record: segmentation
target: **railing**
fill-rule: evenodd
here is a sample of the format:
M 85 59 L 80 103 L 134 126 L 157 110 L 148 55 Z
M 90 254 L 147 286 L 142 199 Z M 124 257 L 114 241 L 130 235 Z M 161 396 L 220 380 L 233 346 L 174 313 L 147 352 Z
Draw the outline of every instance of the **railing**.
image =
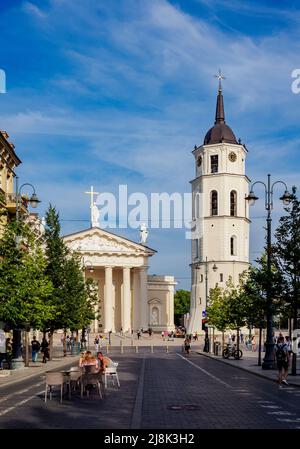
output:
M 7 205 L 10 204 L 16 204 L 17 196 L 15 193 L 8 193 L 10 194 L 5 194 L 5 197 Z M 23 205 L 26 209 L 28 204 L 28 199 L 25 197 L 21 196 L 21 198 L 19 197 L 20 206 Z

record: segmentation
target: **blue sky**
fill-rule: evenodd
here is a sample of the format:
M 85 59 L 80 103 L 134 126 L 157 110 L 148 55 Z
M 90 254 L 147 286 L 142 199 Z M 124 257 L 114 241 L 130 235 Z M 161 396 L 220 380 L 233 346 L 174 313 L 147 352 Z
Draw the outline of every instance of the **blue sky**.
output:
M 226 121 L 248 147 L 247 173 L 251 180 L 265 180 L 269 171 L 275 180 L 282 179 L 290 186 L 299 186 L 299 114 L 300 96 L 291 92 L 291 70 L 300 67 L 300 6 L 298 1 L 178 0 L 56 0 L 32 1 L 2 0 L 0 5 L 1 23 L 1 51 L 0 68 L 6 71 L 8 93 L 0 95 L 0 128 L 8 132 L 23 163 L 18 170 L 21 181 L 33 183 L 43 202 L 39 210 L 42 216 L 49 202 L 56 205 L 63 220 L 63 233 L 69 233 L 89 226 L 89 199 L 84 193 L 92 184 L 99 192 L 116 192 L 119 184 L 128 184 L 128 192 L 189 192 L 189 181 L 194 177 L 194 164 L 191 152 L 195 144 L 201 144 L 208 128 L 213 124 L 217 86 L 214 76 L 220 66 L 225 75 L 224 90 Z M 150 273 L 175 274 L 179 288 L 190 288 L 190 242 L 184 239 L 184 230 L 150 229 L 148 245 L 159 251 L 151 260 Z M 261 200 L 252 211 L 251 240 L 251 259 L 257 257 L 263 246 L 265 219 L 264 205 Z M 137 231 L 121 229 L 119 233 L 135 240 L 139 238 Z M 280 211 L 280 205 L 276 203 L 274 213 L 275 224 Z

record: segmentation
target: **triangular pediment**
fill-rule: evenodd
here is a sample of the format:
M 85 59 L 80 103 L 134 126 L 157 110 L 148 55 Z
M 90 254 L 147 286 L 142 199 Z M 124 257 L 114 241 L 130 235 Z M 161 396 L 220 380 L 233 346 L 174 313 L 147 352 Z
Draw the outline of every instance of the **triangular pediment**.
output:
M 68 247 L 73 251 L 92 253 L 109 253 L 128 254 L 153 255 L 155 251 L 143 245 L 134 242 L 130 240 L 112 233 L 99 228 L 91 228 L 89 229 L 65 236 L 63 238 Z

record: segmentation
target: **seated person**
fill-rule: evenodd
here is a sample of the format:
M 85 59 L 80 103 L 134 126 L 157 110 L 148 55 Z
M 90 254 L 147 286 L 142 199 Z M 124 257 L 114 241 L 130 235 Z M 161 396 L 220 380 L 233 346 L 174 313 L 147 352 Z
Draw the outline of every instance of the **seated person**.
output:
M 80 365 L 84 370 L 87 373 L 95 373 L 99 372 L 97 359 L 92 355 L 91 351 L 86 351 L 83 357 L 81 358 L 80 359 Z
M 109 364 L 109 360 L 101 353 L 103 352 L 97 352 L 97 356 L 98 368 L 100 372 L 104 373 L 106 368 Z

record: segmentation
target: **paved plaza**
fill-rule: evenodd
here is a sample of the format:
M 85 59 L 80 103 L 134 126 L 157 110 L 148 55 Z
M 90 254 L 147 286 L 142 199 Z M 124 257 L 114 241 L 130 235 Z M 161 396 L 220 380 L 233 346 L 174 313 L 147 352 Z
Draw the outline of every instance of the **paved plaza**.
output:
M 26 368 L 26 376 L 20 372 L 0 379 L 0 429 L 237 429 L 300 428 L 300 387 L 293 385 L 279 389 L 275 381 L 255 375 L 245 370 L 238 369 L 230 363 L 224 363 L 198 353 L 201 345 L 195 345 L 191 354 L 187 355 L 182 352 L 180 342 L 172 343 L 166 350 L 166 345 L 158 345 L 159 339 L 152 352 L 151 345 L 140 346 L 137 353 L 135 346 L 124 346 L 122 354 L 118 345 L 110 347 L 110 357 L 119 364 L 120 389 L 110 384 L 102 401 L 93 390 L 89 397 L 80 398 L 78 391 L 72 395 L 72 399 L 64 398 L 63 404 L 59 404 L 59 393 L 54 394 L 52 401 L 44 402 L 45 369 L 56 370 L 65 369 L 78 363 L 78 356 L 58 357 L 46 367 L 38 364 L 34 367 Z M 277 372 L 271 373 L 274 379 Z

